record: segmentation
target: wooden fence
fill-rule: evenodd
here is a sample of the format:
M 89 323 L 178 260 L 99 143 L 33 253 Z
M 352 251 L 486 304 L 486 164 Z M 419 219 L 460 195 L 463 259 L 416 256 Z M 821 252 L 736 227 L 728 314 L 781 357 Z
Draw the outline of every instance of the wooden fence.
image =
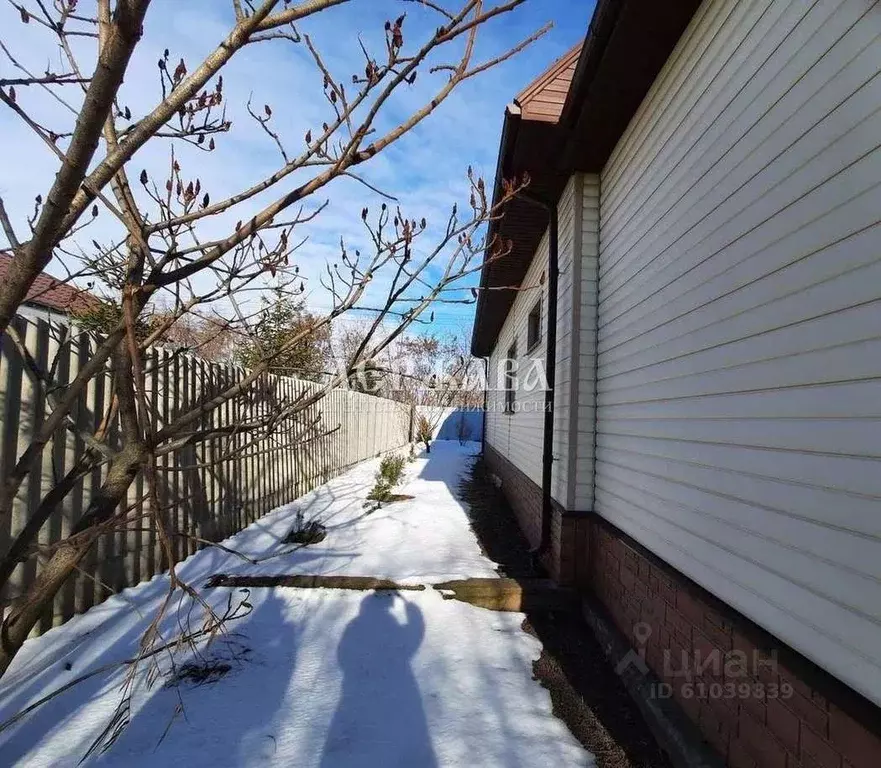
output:
M 410 415 L 407 405 L 347 390 L 335 389 L 270 437 L 249 448 L 243 433 L 187 447 L 158 459 L 158 482 L 161 506 L 167 511 L 169 528 L 182 532 L 172 542 L 176 562 L 205 546 L 198 540 L 219 541 L 238 531 L 276 507 L 293 500 L 360 461 L 406 445 Z M 52 610 L 39 623 L 41 632 L 96 604 L 115 591 L 136 584 L 168 568 L 152 526 L 136 518 L 125 528 L 102 537 L 81 565 L 81 571 L 58 593 Z M 77 429 L 61 429 L 39 457 L 18 494 L 11 519 L 0 520 L 0 554 L 4 554 L 52 486 L 69 471 L 86 449 L 81 434 L 95 432 L 105 415 L 112 396 L 110 375 L 93 379 L 70 414 Z M 184 353 L 155 349 L 147 355 L 147 401 L 159 426 L 242 378 L 247 372 L 238 366 L 210 363 Z M 50 405 L 43 386 L 32 376 L 11 340 L 4 335 L 0 357 L 0 473 L 5 477 L 42 423 Z M 96 342 L 95 337 L 58 324 L 16 318 L 14 323 L 26 341 L 26 347 L 40 366 L 52 368 L 57 385 L 64 387 L 87 362 Z M 243 423 L 317 389 L 318 384 L 267 374 L 245 396 L 229 401 L 204 418 L 199 429 Z M 39 531 L 39 545 L 45 548 L 68 535 L 101 482 L 106 466 L 84 477 Z M 38 575 L 43 559 L 35 555 L 20 564 L 0 598 L 4 606 Z M 138 479 L 130 490 L 128 504 L 145 508 L 143 479 Z M 110 446 L 118 445 L 118 424 L 110 429 Z

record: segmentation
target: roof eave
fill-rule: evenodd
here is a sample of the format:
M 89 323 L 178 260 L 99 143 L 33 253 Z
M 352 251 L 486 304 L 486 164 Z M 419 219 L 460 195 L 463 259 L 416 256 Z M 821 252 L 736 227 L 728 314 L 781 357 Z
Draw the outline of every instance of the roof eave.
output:
M 505 171 L 509 164 L 510 158 L 516 143 L 521 117 L 521 111 L 516 102 L 507 105 L 505 110 L 496 169 L 492 201 L 493 207 L 497 204 L 501 191 L 502 181 L 505 177 Z M 478 334 L 480 324 L 477 319 L 481 316 L 485 305 L 488 251 L 484 255 L 483 265 L 480 275 L 480 281 L 475 316 L 475 321 L 472 328 L 471 353 L 478 357 L 486 356 L 486 352 L 479 351 Z M 498 220 L 491 222 L 487 235 L 487 242 L 490 243 L 498 230 Z
M 659 3 L 655 0 L 598 0 L 560 119 L 568 137 L 562 153 L 562 162 L 574 171 L 600 173 L 612 152 L 645 98 L 701 4 L 702 0 L 678 0 L 668 3 Z
M 516 135 L 512 135 L 506 110 L 494 195 L 502 177 L 529 172 L 533 179 L 532 191 L 540 188 L 548 204 L 556 204 L 566 179 L 576 172 L 600 173 L 605 164 L 700 5 L 701 0 L 676 0 L 671 3 L 659 3 L 655 0 L 599 0 L 582 48 L 558 124 L 518 117 Z M 485 261 L 472 336 L 472 353 L 480 358 L 490 354 L 514 299 L 514 291 L 489 292 L 491 274 L 499 275 L 504 270 Z M 519 283 L 534 255 L 534 247 L 538 244 L 533 213 L 521 209 L 492 228 L 491 232 L 502 230 L 525 232 L 527 241 L 515 247 L 503 274 L 510 279 L 500 285 Z M 550 155 L 545 150 L 547 146 L 563 148 Z M 518 215 L 530 221 L 511 223 Z M 501 298 L 490 297 L 491 293 L 501 294 Z

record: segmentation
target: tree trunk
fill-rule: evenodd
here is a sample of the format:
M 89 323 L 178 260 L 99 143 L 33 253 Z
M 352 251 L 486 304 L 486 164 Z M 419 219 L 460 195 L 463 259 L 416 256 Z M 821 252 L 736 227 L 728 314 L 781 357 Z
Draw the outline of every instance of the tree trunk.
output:
M 4 674 L 15 655 L 45 611 L 50 608 L 56 594 L 104 530 L 99 526 L 110 519 L 119 505 L 126 497 L 129 487 L 140 471 L 146 458 L 146 452 L 142 446 L 136 445 L 123 450 L 113 462 L 105 482 L 87 512 L 74 529 L 72 538 L 57 549 L 29 589 L 13 603 L 0 629 L 0 678 Z
M 123 341 L 113 355 L 119 417 L 122 433 L 123 447 L 112 461 L 105 481 L 93 498 L 86 512 L 74 527 L 71 536 L 57 549 L 30 588 L 14 602 L 0 627 L 0 678 L 4 673 L 42 614 L 50 608 L 56 594 L 101 534 L 106 532 L 103 525 L 112 519 L 132 483 L 144 466 L 149 455 L 138 420 L 132 359 L 129 349 Z
M 65 545 L 58 550 L 26 593 L 14 603 L 0 630 L 0 678 L 4 674 L 33 627 L 51 604 L 55 595 L 78 564 L 88 547 Z
M 0 590 L 6 585 L 19 563 L 24 562 L 30 557 L 30 551 L 32 544 L 36 541 L 42 527 L 55 511 L 58 506 L 75 486 L 88 466 L 89 455 L 85 454 L 80 460 L 61 481 L 50 490 L 17 536 L 0 559 Z

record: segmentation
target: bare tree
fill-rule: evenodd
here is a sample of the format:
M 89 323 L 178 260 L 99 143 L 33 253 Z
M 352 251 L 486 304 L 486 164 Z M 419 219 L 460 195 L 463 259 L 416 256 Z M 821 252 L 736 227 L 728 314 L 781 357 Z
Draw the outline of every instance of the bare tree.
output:
M 402 340 L 397 359 L 392 365 L 392 371 L 398 372 L 388 396 L 419 406 L 430 406 L 441 408 L 468 406 L 472 404 L 475 388 L 479 383 L 474 375 L 476 365 L 463 336 L 450 333 L 442 335 L 431 334 L 411 335 Z
M 399 402 L 409 418 L 409 432 L 411 440 L 425 444 L 426 451 L 430 453 L 430 442 L 437 433 L 442 421 L 449 416 L 451 409 L 474 409 L 482 407 L 486 383 L 482 375 L 482 366 L 471 355 L 466 333 L 462 330 L 458 333 L 412 332 L 399 337 L 378 355 L 349 370 L 349 385 L 360 391 L 375 394 Z M 371 326 L 361 319 L 336 332 L 333 345 L 336 353 L 337 370 L 345 369 L 346 362 L 352 358 Z M 459 416 L 456 437 L 463 443 L 471 431 L 463 411 Z
M 362 361 L 359 368 L 351 375 L 351 384 L 357 389 L 408 404 L 418 405 L 469 406 L 482 405 L 482 383 L 477 374 L 478 362 L 471 356 L 465 332 L 438 333 L 432 330 L 430 320 L 427 328 L 417 328 L 399 336 L 366 364 Z M 330 346 L 333 369 L 339 371 L 354 357 L 364 338 L 370 332 L 371 322 L 361 318 L 334 329 Z M 383 329 L 386 333 L 393 329 L 392 323 L 386 323 Z
M 480 367 L 477 360 L 471 356 L 466 337 L 461 334 L 415 336 L 406 340 L 403 359 L 407 361 L 406 372 L 398 377 L 399 386 L 393 397 L 411 404 L 418 439 L 430 453 L 430 440 L 437 435 L 442 424 L 455 409 L 469 409 L 482 406 L 485 383 L 478 374 Z M 465 424 L 464 413 L 460 413 L 459 424 Z M 457 430 L 457 439 L 462 437 Z
M 468 205 L 453 209 L 445 222 L 431 223 L 405 210 L 359 175 L 359 169 L 402 138 L 442 104 L 458 86 L 521 51 L 545 30 L 483 60 L 476 60 L 476 40 L 483 25 L 521 5 L 525 0 L 451 0 L 452 8 L 429 0 L 402 0 L 437 16 L 437 27 L 418 41 L 407 38 L 404 14 L 385 23 L 378 51 L 359 40 L 349 72 L 333 72 L 316 42 L 295 25 L 350 0 L 229 2 L 229 30 L 203 60 L 194 64 L 166 49 L 158 60 L 155 103 L 138 116 L 123 102 L 119 91 L 144 30 L 151 0 L 96 0 L 87 11 L 78 0 L 10 0 L 24 23 L 39 26 L 57 45 L 61 65 L 38 74 L 29 70 L 15 54 L 11 30 L 4 31 L 0 52 L 16 76 L 0 78 L 0 102 L 42 141 L 57 162 L 57 172 L 25 221 L 16 222 L 0 199 L 0 222 L 14 260 L 0 289 L 0 333 L 8 334 L 47 396 L 50 410 L 0 482 L 0 523 L 10 516 L 16 495 L 58 429 L 78 429 L 70 414 L 90 381 L 110 374 L 113 395 L 100 430 L 78 435 L 90 447 L 76 467 L 46 493 L 34 518 L 0 558 L 0 587 L 21 560 L 40 555 L 46 559 L 37 578 L 6 611 L 0 636 L 0 675 L 5 671 L 34 624 L 98 539 L 142 514 L 161 542 L 170 571 L 170 593 L 140 645 L 143 658 L 155 658 L 156 647 L 167 648 L 157 628 L 178 589 L 200 602 L 196 589 L 177 579 L 170 542 L 175 535 L 164 512 L 156 462 L 174 450 L 235 434 L 237 449 L 258 444 L 299 416 L 365 361 L 375 360 L 410 328 L 430 318 L 434 303 L 474 301 L 458 293 L 462 280 L 480 269 L 480 257 L 503 259 L 511 244 L 486 240 L 487 225 L 529 179 L 508 180 L 495 204 L 488 199 L 484 181 L 468 171 Z M 299 262 L 303 228 L 319 216 L 327 203 L 318 197 L 336 178 L 355 179 L 388 201 L 360 212 L 367 248 L 354 249 L 342 239 L 336 259 L 326 264 L 319 279 L 333 305 L 281 344 L 250 361 L 250 370 L 240 381 L 213 389 L 168 422 L 157 420 L 147 380 L 157 362 L 147 352 L 198 318 L 220 333 L 259 343 L 260 314 L 254 303 L 270 283 L 286 297 L 303 296 L 305 288 Z M 233 126 L 225 114 L 224 71 L 255 45 L 301 46 L 309 55 L 322 86 L 316 93 L 327 118 L 294 140 L 274 123 L 271 104 L 258 109 L 248 99 L 249 132 L 260 132 L 281 157 L 278 169 L 248 187 L 215 201 L 198 176 L 183 167 L 182 144 L 214 155 Z M 73 280 L 100 288 L 110 300 L 89 359 L 70 383 L 59 384 L 52 368 L 32 359 L 11 321 L 35 279 L 51 261 Z M 344 368 L 308 395 L 283 403 L 248 424 L 223 424 L 212 417 L 224 404 L 252 395 L 281 356 L 353 310 L 374 318 Z M 101 466 L 103 475 L 69 537 L 47 551 L 36 545 L 39 528 L 85 475 Z M 395 95 L 412 87 L 417 78 L 438 81 L 429 97 L 400 119 L 388 121 Z M 167 171 L 149 173 L 137 159 L 145 146 L 167 150 Z M 88 236 L 98 218 L 113 220 L 117 233 L 101 242 Z M 224 622 L 201 601 L 208 615 L 195 637 L 215 632 Z M 58 104 L 56 123 L 33 105 L 40 94 Z M 144 497 L 135 509 L 125 501 L 135 479 L 143 480 Z M 111 425 L 117 425 L 118 444 L 110 445 Z
M 201 317 L 194 311 L 177 318 L 157 342 L 166 348 L 183 349 L 203 359 L 215 362 L 234 362 L 238 360 L 239 345 L 241 341 L 240 336 L 230 327 L 230 323 L 221 321 L 214 317 Z M 160 308 L 150 319 L 155 323 L 164 323 L 166 318 Z

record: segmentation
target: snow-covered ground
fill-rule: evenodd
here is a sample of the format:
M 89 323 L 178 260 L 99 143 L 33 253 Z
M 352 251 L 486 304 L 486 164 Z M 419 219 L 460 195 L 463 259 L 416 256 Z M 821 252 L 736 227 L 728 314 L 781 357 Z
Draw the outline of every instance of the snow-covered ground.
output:
M 444 598 L 432 590 L 395 594 L 330 590 L 254 589 L 247 593 L 219 587 L 202 593 L 217 608 L 246 597 L 254 609 L 203 653 L 230 665 L 230 671 L 212 683 L 173 685 L 138 683 L 130 707 L 128 727 L 108 751 L 88 758 L 87 765 L 134 766 L 260 766 L 384 767 L 593 765 L 593 759 L 552 714 L 550 696 L 532 677 L 532 662 L 540 654 L 540 644 L 520 629 L 523 615 L 493 612 Z M 294 573 L 377 576 L 415 584 L 458 578 L 495 576 L 494 565 L 481 552 L 456 494 L 462 472 L 470 465 L 476 446 L 438 441 L 430 453 L 407 465 L 405 484 L 395 490 L 415 497 L 367 514 L 363 504 L 379 462 L 368 461 L 304 497 L 269 514 L 223 544 L 261 562 L 254 564 L 215 548 L 203 550 L 178 567 L 180 576 L 197 585 L 216 573 L 244 575 Z M 27 642 L 0 685 L 0 723 L 77 676 L 135 655 L 138 640 L 167 591 L 166 575 L 116 596 L 41 637 Z M 0 733 L 0 765 L 76 766 L 118 709 L 125 670 L 116 666 L 64 692 Z M 282 542 L 298 511 L 327 525 L 328 535 L 322 543 L 269 559 L 264 558 L 291 548 Z

